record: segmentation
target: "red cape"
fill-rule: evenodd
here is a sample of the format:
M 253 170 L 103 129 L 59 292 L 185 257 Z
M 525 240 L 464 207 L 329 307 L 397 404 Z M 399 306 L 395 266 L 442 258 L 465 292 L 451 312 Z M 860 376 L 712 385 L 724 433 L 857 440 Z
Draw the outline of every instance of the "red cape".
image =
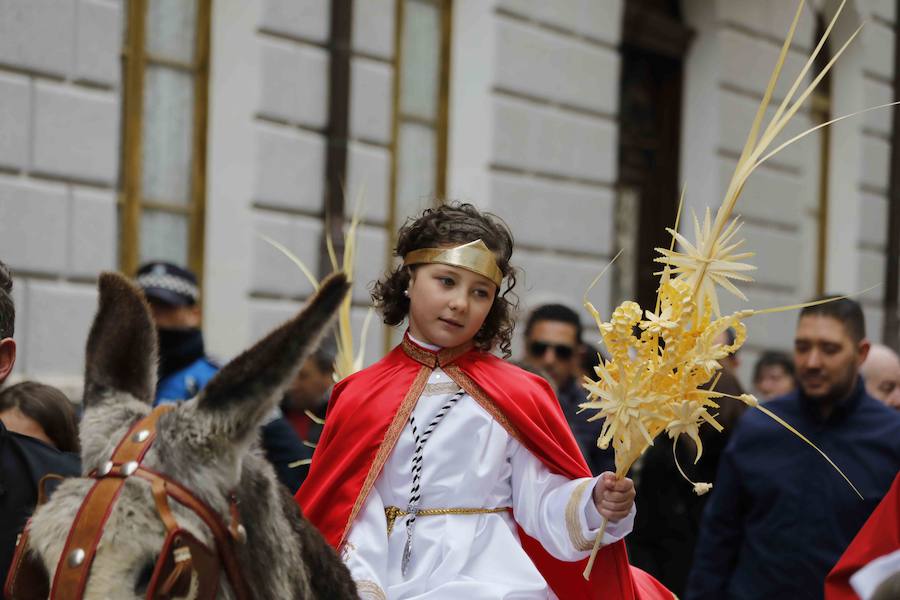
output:
M 827 577 L 825 585 L 825 600 L 858 600 L 859 598 L 851 586 L 849 580 L 857 571 L 875 559 L 900 549 L 900 474 L 898 474 L 888 492 L 870 516 Z
M 295 497 L 306 516 L 336 549 L 340 546 L 397 440 L 433 368 L 439 365 L 444 371 L 553 472 L 574 479 L 591 475 L 551 388 L 545 381 L 487 353 L 468 348 L 449 349 L 436 353 L 421 348 L 405 338 L 403 343 L 376 364 L 343 380 L 335 386 L 323 431 L 308 476 Z M 564 562 L 552 557 L 520 528 L 519 533 L 524 548 L 558 597 L 573 600 L 599 598 L 629 600 L 672 599 L 673 595 L 649 575 L 629 565 L 624 543 L 618 542 L 601 549 L 588 582 L 581 576 L 587 562 Z

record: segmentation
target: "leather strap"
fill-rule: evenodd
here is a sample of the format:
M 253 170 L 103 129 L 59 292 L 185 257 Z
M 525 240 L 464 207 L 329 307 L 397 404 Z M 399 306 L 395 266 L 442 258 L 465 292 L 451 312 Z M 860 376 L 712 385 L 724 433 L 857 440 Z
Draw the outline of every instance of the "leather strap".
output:
M 71 528 L 58 563 L 49 597 L 54 600 L 80 599 L 83 594 L 89 572 L 107 521 L 132 466 L 136 469 L 155 439 L 157 420 L 172 407 L 160 406 L 133 425 L 114 451 L 110 468 L 95 482 L 82 503 Z
M 151 483 L 151 486 L 158 486 L 159 481 L 164 482 L 166 495 L 178 502 L 196 514 L 205 523 L 212 533 L 229 581 L 238 600 L 249 600 L 251 597 L 242 576 L 234 549 L 234 540 L 228 528 L 217 513 L 205 503 L 184 487 L 163 475 L 145 467 L 140 467 L 134 475 Z
M 49 598 L 53 600 L 78 600 L 83 595 L 92 562 L 96 554 L 104 528 L 127 478 L 133 475 L 149 482 L 160 518 L 170 533 L 194 547 L 193 554 L 201 557 L 209 555 L 209 559 L 199 561 L 195 568 L 199 577 L 218 579 L 218 570 L 215 552 L 210 552 L 202 543 L 181 531 L 169 505 L 170 497 L 195 513 L 209 528 L 215 540 L 216 550 L 234 592 L 238 600 L 250 600 L 251 596 L 242 575 L 235 551 L 235 542 L 242 542 L 245 535 L 240 524 L 234 493 L 229 496 L 229 512 L 230 522 L 227 526 L 221 516 L 186 488 L 165 476 L 140 464 L 156 437 L 156 425 L 159 418 L 172 407 L 162 405 L 133 425 L 114 451 L 112 460 L 92 475 L 96 480 L 83 501 L 71 528 L 56 570 Z

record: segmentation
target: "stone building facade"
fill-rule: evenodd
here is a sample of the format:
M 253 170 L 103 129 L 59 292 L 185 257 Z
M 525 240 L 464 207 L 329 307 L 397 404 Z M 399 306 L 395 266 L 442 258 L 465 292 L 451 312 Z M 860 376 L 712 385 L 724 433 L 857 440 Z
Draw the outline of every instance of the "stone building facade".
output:
M 522 309 L 555 300 L 577 307 L 588 284 L 623 246 L 633 253 L 590 294 L 601 312 L 637 293 L 647 271 L 637 247 L 658 223 L 671 223 L 682 185 L 688 210 L 718 205 L 793 13 L 793 3 L 772 0 L 133 0 L 6 0 L 0 3 L 0 257 L 14 269 L 20 350 L 15 374 L 77 387 L 99 271 L 129 268 L 154 252 L 181 259 L 202 271 L 204 322 L 209 350 L 224 358 L 232 356 L 296 309 L 312 288 L 299 271 L 261 236 L 280 241 L 312 268 L 326 272 L 324 232 L 349 217 L 362 194 L 353 322 L 359 327 L 368 308 L 367 285 L 390 266 L 389 249 L 396 227 L 437 195 L 473 202 L 504 217 L 516 235 Z M 884 281 L 892 111 L 877 111 L 846 121 L 785 151 L 755 173 L 740 205 L 748 248 L 757 252 L 756 282 L 745 286 L 753 308 L 795 303 L 823 291 L 856 291 Z M 850 0 L 829 48 L 832 52 L 865 20 L 867 26 L 839 62 L 825 92 L 797 115 L 791 131 L 893 99 L 896 1 Z M 762 348 L 790 348 L 795 315 L 784 313 L 752 321 L 744 365 Z M 785 75 L 799 72 L 816 32 L 817 15 L 827 22 L 839 2 L 822 0 L 805 10 Z M 673 147 L 633 146 L 633 118 L 676 124 Z M 677 65 L 676 100 L 666 100 L 630 65 Z M 863 298 L 872 338 L 881 339 L 884 285 Z M 367 358 L 375 359 L 390 345 L 392 334 L 377 326 L 368 333 Z M 668 187 L 632 185 L 658 176 Z

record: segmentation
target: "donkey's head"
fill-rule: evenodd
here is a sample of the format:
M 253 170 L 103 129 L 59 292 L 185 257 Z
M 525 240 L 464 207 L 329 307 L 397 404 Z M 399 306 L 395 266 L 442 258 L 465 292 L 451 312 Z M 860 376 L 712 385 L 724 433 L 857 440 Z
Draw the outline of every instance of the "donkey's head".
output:
M 232 492 L 236 494 L 239 517 L 246 531 L 246 539 L 236 543 L 238 563 L 263 570 L 272 581 L 255 590 L 254 596 L 295 597 L 309 585 L 298 544 L 291 541 L 291 526 L 274 472 L 261 458 L 254 444 L 261 423 L 272 411 L 308 352 L 316 346 L 349 288 L 345 277 L 340 273 L 327 279 L 302 312 L 224 367 L 198 396 L 159 416 L 155 439 L 141 461 L 141 466 L 187 488 L 236 532 L 237 515 L 233 514 Z M 139 290 L 119 274 L 103 274 L 100 280 L 100 305 L 87 343 L 83 422 L 81 428 L 83 473 L 108 472 L 108 464 L 123 437 L 141 437 L 128 430 L 149 413 L 156 381 L 156 334 L 147 306 Z M 123 482 L 109 513 L 95 554 L 86 556 L 91 564 L 83 596 L 89 598 L 144 598 L 171 527 L 161 520 L 160 498 L 146 478 L 128 475 L 127 468 L 117 465 L 112 471 Z M 86 477 L 63 482 L 50 501 L 36 511 L 29 532 L 29 548 L 45 567 L 51 581 L 79 558 L 67 544 L 74 519 L 96 479 Z M 171 498 L 167 505 L 177 526 L 213 550 L 217 541 L 210 527 L 194 512 Z M 223 573 L 220 577 L 219 597 L 235 597 Z

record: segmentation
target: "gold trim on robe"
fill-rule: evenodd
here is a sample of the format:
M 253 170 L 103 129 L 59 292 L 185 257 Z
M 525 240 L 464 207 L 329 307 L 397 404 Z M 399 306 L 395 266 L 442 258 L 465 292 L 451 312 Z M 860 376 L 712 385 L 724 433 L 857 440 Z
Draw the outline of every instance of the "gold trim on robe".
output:
M 567 531 L 574 548 L 580 551 L 591 551 L 593 547 L 593 540 L 589 540 L 583 536 L 582 524 L 578 509 L 582 498 L 586 488 L 593 480 L 589 479 L 577 486 L 570 497 L 566 507 L 565 516 Z

